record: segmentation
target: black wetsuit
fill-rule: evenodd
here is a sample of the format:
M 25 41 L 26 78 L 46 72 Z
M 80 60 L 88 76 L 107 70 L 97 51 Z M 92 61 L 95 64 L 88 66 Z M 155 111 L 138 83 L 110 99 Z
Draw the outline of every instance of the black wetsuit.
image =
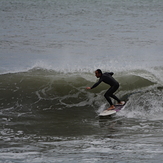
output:
M 102 82 L 103 82 L 111 86 L 104 95 L 105 99 L 106 98 L 110 105 L 114 105 L 113 104 L 110 98 L 111 97 L 120 103 L 120 100 L 114 95 L 113 94 L 119 87 L 119 83 L 111 76 L 115 73 L 111 72 L 109 73 L 105 72 L 107 73 L 103 73 L 98 82 L 97 82 L 90 88 L 92 89 L 96 87 Z

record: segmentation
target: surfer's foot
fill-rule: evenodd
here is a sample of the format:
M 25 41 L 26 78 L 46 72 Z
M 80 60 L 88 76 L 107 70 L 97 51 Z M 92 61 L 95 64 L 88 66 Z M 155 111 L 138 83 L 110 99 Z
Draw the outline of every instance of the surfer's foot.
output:
M 124 105 L 125 103 L 125 101 L 121 101 L 121 102 L 117 104 L 119 105 Z
M 106 110 L 111 110 L 115 109 L 115 106 L 113 105 L 111 106 Z

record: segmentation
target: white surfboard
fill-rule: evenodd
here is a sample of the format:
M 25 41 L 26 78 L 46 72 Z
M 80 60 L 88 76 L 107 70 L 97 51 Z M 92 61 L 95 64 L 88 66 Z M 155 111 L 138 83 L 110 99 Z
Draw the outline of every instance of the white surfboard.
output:
M 114 110 L 105 110 L 100 113 L 99 116 L 100 117 L 110 116 L 116 114 L 116 112 L 120 111 L 124 106 L 125 105 L 115 105 L 114 104 L 115 108 Z
M 114 110 L 105 110 L 98 115 L 100 116 L 108 116 L 116 113 L 116 111 Z

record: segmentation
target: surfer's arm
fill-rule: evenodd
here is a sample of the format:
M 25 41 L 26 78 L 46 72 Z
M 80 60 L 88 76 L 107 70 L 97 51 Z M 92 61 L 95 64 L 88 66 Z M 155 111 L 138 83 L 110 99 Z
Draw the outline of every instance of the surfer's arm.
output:
M 92 89 L 98 86 L 102 81 L 100 78 L 99 81 L 95 83 L 92 87 L 89 88 Z
M 98 86 L 102 81 L 100 78 L 99 81 L 95 83 L 92 87 L 86 87 L 86 89 L 92 89 Z

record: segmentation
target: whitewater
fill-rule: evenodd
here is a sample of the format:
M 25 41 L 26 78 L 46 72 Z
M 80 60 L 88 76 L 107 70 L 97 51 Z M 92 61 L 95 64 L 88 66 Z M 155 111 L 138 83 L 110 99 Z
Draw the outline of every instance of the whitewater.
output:
M 113 0 L 85 0 L 81 1 L 77 0 L 40 0 L 36 1 L 28 0 L 24 1 L 18 0 L 0 0 L 0 48 L 1 46 L 0 56 L 0 163 L 9 162 L 25 163 L 30 162 L 34 163 L 47 162 L 65 162 L 98 163 L 105 162 L 127 163 L 146 162 L 151 163 L 156 162 L 160 163 L 163 159 L 163 140 L 162 136 L 163 130 L 163 58 L 163 23 L 162 19 L 163 15 L 163 4 L 161 0 L 133 0 L 129 1 Z M 93 72 L 99 68 L 104 72 L 114 72 L 114 78 L 120 83 L 120 87 L 116 93 L 117 96 L 123 100 L 127 101 L 125 108 L 114 116 L 106 119 L 99 119 L 98 114 L 109 106 L 103 95 L 109 86 L 103 83 L 93 90 L 86 90 L 85 88 L 93 85 L 97 80 Z

